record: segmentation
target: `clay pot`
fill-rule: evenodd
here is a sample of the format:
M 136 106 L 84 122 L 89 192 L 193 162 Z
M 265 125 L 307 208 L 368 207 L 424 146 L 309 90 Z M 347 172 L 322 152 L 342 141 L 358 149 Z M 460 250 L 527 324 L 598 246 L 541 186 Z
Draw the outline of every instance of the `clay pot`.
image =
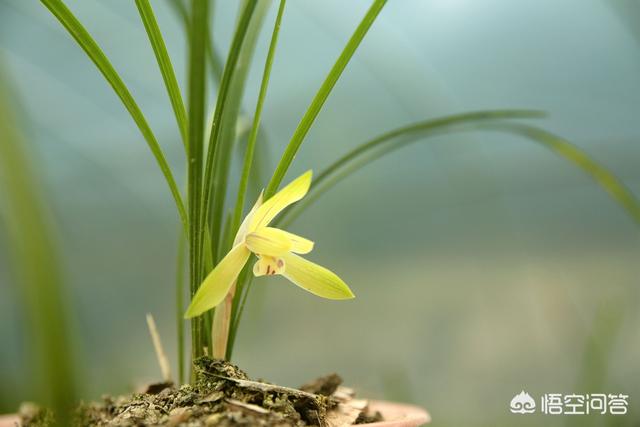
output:
M 386 421 L 361 425 L 361 426 L 380 427 L 418 427 L 430 422 L 430 416 L 425 410 L 417 406 L 381 401 L 373 401 L 369 403 L 372 410 L 381 412 Z M 19 420 L 17 416 L 10 415 L 8 416 L 0 416 L 0 427 L 17 427 Z
M 386 421 L 361 425 L 361 426 L 380 427 L 416 427 L 424 425 L 430 422 L 431 418 L 427 411 L 422 408 L 412 405 L 381 401 L 370 401 L 370 408 L 375 411 L 379 411 L 383 416 Z
M 19 418 L 16 416 L 12 415 L 9 415 L 5 416 L 0 416 L 0 427 L 14 427 L 18 425 Z

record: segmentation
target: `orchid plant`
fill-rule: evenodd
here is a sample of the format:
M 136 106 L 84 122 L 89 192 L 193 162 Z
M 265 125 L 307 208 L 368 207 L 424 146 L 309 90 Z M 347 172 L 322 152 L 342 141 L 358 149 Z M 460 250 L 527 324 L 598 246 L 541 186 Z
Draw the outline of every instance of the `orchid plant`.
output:
M 238 187 L 231 188 L 231 163 L 240 135 L 236 130 L 239 117 L 246 117 L 241 101 L 256 42 L 270 1 L 243 0 L 226 60 L 219 58 L 210 37 L 211 5 L 208 0 L 172 0 L 168 3 L 184 26 L 188 42 L 188 77 L 185 103 L 169 54 L 149 0 L 135 0 L 136 5 L 159 66 L 183 145 L 187 170 L 186 193 L 181 191 L 157 138 L 128 88 L 98 44 L 62 0 L 41 0 L 96 65 L 130 114 L 155 158 L 173 197 L 180 222 L 181 238 L 188 248 L 189 292 L 190 300 L 186 313 L 181 279 L 176 283 L 176 320 L 178 328 L 178 363 L 179 381 L 184 382 L 185 353 L 184 316 L 191 321 L 191 358 L 206 354 L 221 358 L 230 358 L 241 317 L 251 286 L 252 276 L 281 275 L 308 292 L 325 298 L 339 300 L 353 298 L 352 290 L 335 273 L 300 256 L 310 252 L 314 245 L 312 241 L 275 227 L 280 223 L 292 220 L 321 195 L 341 180 L 377 159 L 412 142 L 425 141 L 441 134 L 474 130 L 509 133 L 537 142 L 577 166 L 593 178 L 640 224 L 640 205 L 632 193 L 610 172 L 569 142 L 540 128 L 514 119 L 534 119 L 543 116 L 542 112 L 526 110 L 499 110 L 470 112 L 425 120 L 399 127 L 358 145 L 321 172 L 312 184 L 310 170 L 277 192 L 309 130 L 340 77 L 383 8 L 387 0 L 374 0 L 336 60 L 301 119 L 268 182 L 255 184 L 253 190 L 265 189 L 242 221 L 256 151 L 261 149 L 261 119 L 287 0 L 280 0 L 263 69 L 261 84 L 243 154 Z M 216 97 L 210 131 L 205 133 L 205 102 L 209 81 L 214 81 Z M 225 206 L 232 206 L 231 212 L 225 216 Z M 257 259 L 253 265 L 249 262 L 254 255 Z

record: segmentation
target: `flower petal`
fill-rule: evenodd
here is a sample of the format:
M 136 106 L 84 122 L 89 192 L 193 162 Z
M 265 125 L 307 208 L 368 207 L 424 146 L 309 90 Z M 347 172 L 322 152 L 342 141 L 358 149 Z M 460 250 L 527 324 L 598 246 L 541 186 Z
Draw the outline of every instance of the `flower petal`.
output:
M 243 243 L 234 247 L 209 274 L 205 279 L 194 296 L 185 314 L 185 318 L 191 318 L 197 316 L 210 309 L 218 305 L 223 300 L 250 256 L 250 251 Z
M 259 277 L 265 275 L 269 275 L 282 274 L 285 268 L 285 262 L 282 258 L 278 258 L 267 256 L 261 256 L 258 260 L 254 265 L 253 270 L 254 276 Z
M 234 242 L 234 246 L 242 242 L 246 235 L 250 224 L 256 212 L 263 202 L 263 192 L 261 192 L 256 202 L 252 208 L 242 222 L 235 237 Z
M 318 296 L 325 298 L 338 300 L 354 298 L 354 295 L 349 288 L 336 274 L 325 268 L 296 255 L 291 253 L 288 253 L 282 256 L 285 262 L 285 270 L 282 274 L 296 285 Z
M 264 254 L 273 256 L 277 256 L 283 253 L 286 245 L 286 251 L 289 251 L 300 254 L 305 254 L 310 252 L 314 246 L 314 242 L 310 240 L 292 233 L 277 228 L 269 227 L 263 227 L 247 236 L 246 242 L 252 252 L 259 254 Z M 265 241 L 271 240 L 270 244 L 275 245 L 279 241 L 278 248 L 261 248 L 251 247 L 255 244 L 260 244 L 256 237 L 260 237 Z M 285 241 L 289 242 L 285 245 Z
M 308 253 L 312 251 L 314 246 L 314 242 L 310 240 L 292 233 L 286 231 L 281 229 L 273 228 L 273 230 L 276 230 L 284 236 L 289 239 L 291 243 L 291 247 L 290 251 L 299 254 L 304 254 Z M 265 227 L 265 229 L 272 229 L 272 227 Z
M 255 254 L 264 255 L 275 257 L 279 256 L 289 251 L 292 247 L 292 243 L 288 236 L 280 230 L 275 228 L 263 227 L 247 235 L 245 241 L 246 246 Z
M 291 204 L 296 202 L 305 196 L 309 189 L 313 172 L 309 170 L 286 186 L 262 204 L 256 212 L 249 227 L 249 231 L 253 231 L 259 228 L 267 226 L 281 211 Z

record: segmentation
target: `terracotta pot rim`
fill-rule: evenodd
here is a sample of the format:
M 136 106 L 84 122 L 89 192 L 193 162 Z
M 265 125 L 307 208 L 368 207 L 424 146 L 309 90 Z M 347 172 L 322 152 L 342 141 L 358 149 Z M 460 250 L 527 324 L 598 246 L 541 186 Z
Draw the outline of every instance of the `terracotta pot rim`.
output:
M 19 417 L 16 415 L 11 414 L 13 415 L 0 415 L 0 427 L 15 427 L 19 421 Z
M 427 411 L 420 407 L 413 405 L 384 401 L 370 401 L 371 410 L 380 411 L 386 419 L 385 421 L 366 424 L 362 424 L 362 426 L 377 427 L 417 427 L 430 422 L 431 418 Z M 19 419 L 16 415 L 8 415 L 0 416 L 0 427 L 15 427 Z
M 385 421 L 378 422 L 374 423 L 362 424 L 363 426 L 378 427 L 415 427 L 430 423 L 431 417 L 429 413 L 423 408 L 415 405 L 386 401 L 370 401 L 370 409 L 381 412 L 385 418 Z

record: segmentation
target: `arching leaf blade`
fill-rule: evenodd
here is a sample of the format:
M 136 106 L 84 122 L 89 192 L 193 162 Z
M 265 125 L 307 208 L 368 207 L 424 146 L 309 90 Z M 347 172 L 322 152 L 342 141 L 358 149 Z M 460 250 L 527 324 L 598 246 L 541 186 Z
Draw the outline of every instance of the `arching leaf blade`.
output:
M 284 152 L 265 191 L 265 198 L 267 199 L 274 194 L 281 183 L 289 167 L 316 118 L 341 75 L 378 15 L 386 3 L 386 0 L 375 0 L 359 24 L 322 84 L 302 118 Z
M 309 206 L 313 203 L 323 194 L 347 177 L 376 160 L 406 145 L 420 141 L 424 138 L 467 129 L 474 129 L 478 124 L 497 120 L 539 118 L 544 116 L 544 112 L 533 110 L 486 110 L 457 114 L 426 120 L 400 127 L 384 133 L 361 144 L 343 156 L 317 175 L 312 184 L 309 194 L 302 200 L 292 207 L 276 220 L 276 224 L 285 227 L 289 224 Z
M 118 96 L 138 127 L 143 136 L 164 176 L 173 197 L 185 230 L 187 232 L 189 222 L 184 204 L 179 190 L 165 156 L 143 114 L 130 92 L 112 65 L 97 43 L 80 22 L 66 6 L 62 0 L 41 0 L 42 4 L 49 9 L 76 41 L 94 63 Z
M 187 114 L 174 69 L 159 27 L 149 0 L 136 0 L 136 4 L 155 55 L 174 113 L 186 151 L 188 152 L 188 127 Z

